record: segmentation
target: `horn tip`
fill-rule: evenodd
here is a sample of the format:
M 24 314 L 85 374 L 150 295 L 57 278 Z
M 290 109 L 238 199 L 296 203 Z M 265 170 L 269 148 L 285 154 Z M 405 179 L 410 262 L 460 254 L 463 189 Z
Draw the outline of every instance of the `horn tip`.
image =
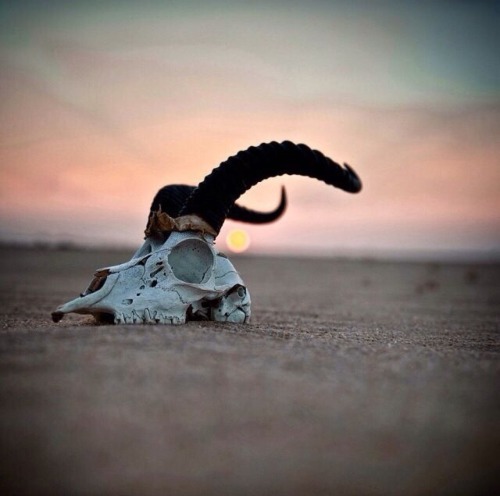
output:
M 345 163 L 344 162 L 344 167 L 347 172 L 348 172 L 349 176 L 351 182 L 349 191 L 353 193 L 357 193 L 361 191 L 362 189 L 362 183 L 358 175 L 355 171 L 349 164 Z

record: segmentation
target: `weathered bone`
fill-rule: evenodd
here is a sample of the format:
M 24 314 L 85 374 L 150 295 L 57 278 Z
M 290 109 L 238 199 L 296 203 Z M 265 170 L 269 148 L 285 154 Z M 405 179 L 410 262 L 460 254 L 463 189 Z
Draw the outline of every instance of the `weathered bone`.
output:
M 361 182 L 355 172 L 347 165 L 341 166 L 319 152 L 304 145 L 296 145 L 290 142 L 273 143 L 250 148 L 230 158 L 215 169 L 193 190 L 188 187 L 174 188 L 175 201 L 166 202 L 166 210 L 156 209 L 151 213 L 146 232 L 146 240 L 129 262 L 98 270 L 86 291 L 79 297 L 59 307 L 51 316 L 56 323 L 67 313 L 92 314 L 99 321 L 121 323 L 158 323 L 179 324 L 191 320 L 209 320 L 247 323 L 250 317 L 250 296 L 241 278 L 227 257 L 217 252 L 213 243 L 226 217 L 230 216 L 238 197 L 258 182 L 269 177 L 285 174 L 296 174 L 317 178 L 332 186 L 354 193 L 361 189 Z M 251 222 L 268 222 L 271 217 L 281 215 L 286 204 L 283 192 L 280 207 L 274 212 L 261 214 L 248 211 L 241 217 Z M 178 201 L 180 197 L 184 202 L 181 207 Z
M 193 232 L 173 232 L 162 246 L 153 252 L 131 260 L 123 264 L 98 270 L 87 292 L 83 293 L 80 297 L 60 306 L 52 315 L 54 322 L 58 321 L 67 313 L 91 314 L 99 321 L 119 323 L 156 323 L 183 324 L 188 319 L 194 320 L 209 319 L 221 321 L 244 322 L 250 318 L 250 299 L 239 275 L 227 258 L 217 252 L 213 245 L 213 237 Z M 237 297 L 229 295 L 236 293 Z M 94 291 L 93 287 L 100 288 Z

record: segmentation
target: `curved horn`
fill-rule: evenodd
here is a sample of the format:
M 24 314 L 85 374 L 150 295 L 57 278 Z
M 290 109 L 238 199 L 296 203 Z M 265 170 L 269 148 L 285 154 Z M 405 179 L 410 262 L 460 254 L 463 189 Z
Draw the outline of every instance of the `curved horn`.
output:
M 152 202 L 150 209 L 150 214 L 161 209 L 165 213 L 174 218 L 178 216 L 180 210 L 195 188 L 193 186 L 178 184 L 171 184 L 163 187 L 157 192 Z
M 153 200 L 150 209 L 150 213 L 158 211 L 160 209 L 171 217 L 176 218 L 187 200 L 196 188 L 194 186 L 176 184 L 165 186 L 158 191 Z M 252 210 L 236 204 L 233 204 L 230 208 L 227 217 L 237 221 L 251 223 L 268 223 L 276 220 L 284 213 L 287 203 L 286 192 L 282 186 L 280 202 L 276 209 L 268 212 L 261 212 Z
M 281 192 L 280 204 L 274 210 L 267 212 L 261 212 L 252 210 L 234 203 L 230 209 L 227 218 L 241 222 L 252 223 L 266 223 L 276 221 L 284 212 L 287 205 L 287 198 L 285 189 L 282 185 Z
M 317 150 L 313 150 L 304 144 L 297 145 L 288 141 L 281 143 L 276 142 L 264 143 L 256 147 L 251 147 L 229 158 L 212 171 L 197 187 L 179 213 L 182 216 L 194 214 L 203 219 L 218 233 L 228 215 L 230 208 L 243 193 L 259 182 L 268 178 L 285 174 L 306 176 L 315 178 L 333 186 L 352 193 L 360 192 L 362 186 L 361 182 L 355 171 L 345 163 L 343 167 L 330 159 Z

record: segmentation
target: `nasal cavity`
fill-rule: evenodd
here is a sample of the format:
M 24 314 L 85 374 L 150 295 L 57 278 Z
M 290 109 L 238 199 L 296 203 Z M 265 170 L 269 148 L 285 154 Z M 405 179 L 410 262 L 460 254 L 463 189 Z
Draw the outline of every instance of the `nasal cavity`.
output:
M 81 297 L 86 296 L 99 290 L 103 287 L 106 281 L 107 277 L 106 275 L 101 275 L 103 276 L 98 276 L 94 277 L 85 292 L 84 292 L 80 295 Z

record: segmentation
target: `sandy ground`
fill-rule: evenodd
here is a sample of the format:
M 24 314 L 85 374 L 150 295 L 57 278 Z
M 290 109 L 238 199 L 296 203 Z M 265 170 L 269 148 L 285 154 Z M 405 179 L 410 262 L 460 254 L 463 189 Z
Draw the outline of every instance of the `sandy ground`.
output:
M 74 316 L 52 324 L 49 312 L 85 289 L 95 268 L 127 260 L 131 253 L 1 249 L 0 411 L 0 494 L 282 495 L 321 494 L 356 495 L 461 495 L 500 494 L 500 266 L 270 258 L 234 258 L 253 296 L 253 314 L 251 324 L 190 323 L 184 326 L 96 326 L 90 317 Z

